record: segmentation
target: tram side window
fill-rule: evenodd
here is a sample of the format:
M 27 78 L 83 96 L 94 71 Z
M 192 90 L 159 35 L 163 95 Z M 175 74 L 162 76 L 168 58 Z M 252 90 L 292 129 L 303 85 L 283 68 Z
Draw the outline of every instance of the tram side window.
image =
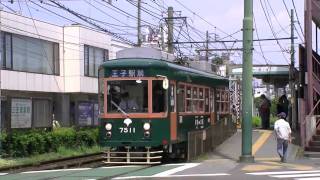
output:
M 218 108 L 217 111 L 218 114 L 225 114 L 229 113 L 230 108 L 229 105 L 229 94 L 228 90 L 222 89 L 217 89 L 216 98 L 216 104 Z
M 214 93 L 218 91 L 214 91 L 212 88 L 210 91 L 210 111 L 212 112 L 216 112 L 216 105 L 215 102 L 216 104 L 215 95 Z
M 199 111 L 198 106 L 198 100 L 199 102 L 198 97 L 198 88 L 197 87 L 193 87 L 193 97 L 192 95 L 193 101 L 193 112 L 198 112 Z
M 216 102 L 215 103 L 217 114 L 220 114 L 221 112 L 221 90 L 220 89 L 216 89 L 216 91 L 215 96 L 216 94 L 215 98 Z
M 185 86 L 183 85 L 179 85 L 177 100 L 178 102 L 178 111 L 181 112 L 185 112 L 185 95 L 186 91 L 185 90 Z
M 204 89 L 203 88 L 199 88 L 199 110 L 200 112 L 204 112 L 204 90 L 203 92 Z
M 205 101 L 204 99 L 205 103 L 205 112 L 210 112 L 210 108 L 209 110 L 210 106 L 209 101 L 210 103 L 209 98 L 209 89 L 207 88 L 205 88 L 205 95 L 204 93 Z
M 192 88 L 189 86 L 187 86 L 186 89 L 187 93 L 186 91 L 186 112 L 192 112 Z
M 152 98 L 153 104 L 152 111 L 155 112 L 165 112 L 166 108 L 167 110 L 166 95 L 167 91 L 164 89 L 163 89 L 162 85 L 163 81 L 161 80 L 153 80 L 152 83 Z

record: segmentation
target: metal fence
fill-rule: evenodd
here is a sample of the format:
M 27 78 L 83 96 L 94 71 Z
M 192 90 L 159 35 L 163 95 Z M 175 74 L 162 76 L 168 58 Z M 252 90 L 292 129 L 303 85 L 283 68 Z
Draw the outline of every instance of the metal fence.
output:
M 191 160 L 204 153 L 211 152 L 219 145 L 236 132 L 236 123 L 235 123 L 230 119 L 232 118 L 226 118 L 222 120 L 217 122 L 216 123 L 216 124 L 207 128 L 207 129 L 197 131 L 189 132 L 188 135 L 188 160 Z

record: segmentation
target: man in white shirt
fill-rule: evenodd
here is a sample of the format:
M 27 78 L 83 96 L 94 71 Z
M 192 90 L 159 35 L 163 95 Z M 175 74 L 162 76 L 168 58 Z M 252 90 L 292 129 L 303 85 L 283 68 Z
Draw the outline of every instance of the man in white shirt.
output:
M 277 140 L 277 151 L 281 159 L 281 162 L 286 162 L 287 153 L 288 143 L 291 143 L 291 129 L 289 123 L 285 120 L 286 116 L 287 115 L 283 112 L 282 112 L 278 114 L 279 119 L 274 123 L 274 130 Z

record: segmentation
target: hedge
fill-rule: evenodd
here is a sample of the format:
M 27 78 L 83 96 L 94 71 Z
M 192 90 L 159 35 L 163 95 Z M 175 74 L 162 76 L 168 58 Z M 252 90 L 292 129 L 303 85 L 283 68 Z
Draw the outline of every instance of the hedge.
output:
M 51 131 L 43 130 L 19 130 L 14 131 L 9 134 L 5 133 L 1 133 L 0 137 L 2 144 L 2 151 L 1 153 L 3 157 L 24 157 L 51 152 L 56 152 L 60 147 L 73 148 L 77 148 L 85 146 L 90 147 L 94 146 L 98 144 L 98 128 L 91 128 L 75 130 L 74 128 L 58 128 Z

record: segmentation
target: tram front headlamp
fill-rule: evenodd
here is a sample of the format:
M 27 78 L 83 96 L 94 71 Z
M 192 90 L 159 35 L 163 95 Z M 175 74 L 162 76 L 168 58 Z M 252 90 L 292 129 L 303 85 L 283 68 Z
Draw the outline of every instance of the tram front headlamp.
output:
M 111 138 L 112 134 L 109 130 L 106 134 L 107 138 Z
M 112 124 L 110 123 L 108 123 L 105 125 L 105 129 L 108 131 L 110 131 L 112 128 Z
M 148 138 L 150 137 L 150 132 L 149 131 L 145 131 L 144 134 L 145 137 Z
M 144 122 L 143 129 L 146 131 L 150 130 L 151 126 L 150 123 L 146 122 L 145 124 Z

